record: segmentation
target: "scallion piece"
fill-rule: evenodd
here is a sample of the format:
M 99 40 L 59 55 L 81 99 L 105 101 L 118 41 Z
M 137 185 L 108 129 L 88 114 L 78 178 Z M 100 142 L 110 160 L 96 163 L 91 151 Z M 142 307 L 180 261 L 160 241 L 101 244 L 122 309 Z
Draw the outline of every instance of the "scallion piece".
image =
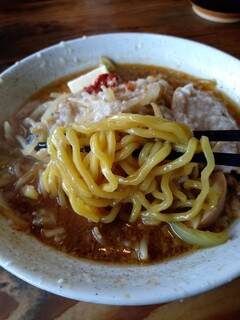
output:
M 108 58 L 104 56 L 102 56 L 101 59 L 101 63 L 103 66 L 104 64 L 106 68 L 107 68 L 110 73 L 113 73 L 115 71 L 115 67 L 112 61 Z

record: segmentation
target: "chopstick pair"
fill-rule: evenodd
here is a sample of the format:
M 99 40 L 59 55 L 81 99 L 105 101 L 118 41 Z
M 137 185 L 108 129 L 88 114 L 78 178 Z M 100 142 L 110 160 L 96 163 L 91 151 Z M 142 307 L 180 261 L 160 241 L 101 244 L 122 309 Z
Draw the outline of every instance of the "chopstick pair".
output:
M 197 139 L 199 139 L 203 136 L 207 136 L 209 139 L 209 141 L 223 141 L 227 142 L 240 141 L 240 130 L 207 130 L 205 131 L 193 131 L 194 135 Z M 218 165 L 231 166 L 236 167 L 240 167 L 240 154 L 229 153 L 213 152 L 215 160 L 215 164 Z M 203 153 L 198 153 L 200 154 L 195 154 L 193 157 L 192 162 L 205 163 L 206 163 L 206 159 Z M 181 154 L 177 152 L 174 151 L 169 154 L 169 159 L 174 159 L 180 156 Z
M 240 130 L 208 130 L 204 131 L 193 131 L 195 138 L 199 139 L 203 136 L 207 136 L 210 141 L 223 141 L 227 142 L 234 141 L 240 141 Z M 236 167 L 240 167 L 240 154 L 213 152 L 215 160 L 215 165 L 220 165 Z M 206 159 L 203 153 L 198 153 L 193 156 L 192 162 L 202 163 L 206 163 Z M 177 158 L 183 154 L 179 152 L 172 151 L 167 158 L 173 160 Z M 47 147 L 47 142 L 40 142 L 35 148 L 36 152 L 43 148 Z M 89 147 L 84 147 L 79 150 L 82 152 L 89 152 L 91 147 L 87 146 Z

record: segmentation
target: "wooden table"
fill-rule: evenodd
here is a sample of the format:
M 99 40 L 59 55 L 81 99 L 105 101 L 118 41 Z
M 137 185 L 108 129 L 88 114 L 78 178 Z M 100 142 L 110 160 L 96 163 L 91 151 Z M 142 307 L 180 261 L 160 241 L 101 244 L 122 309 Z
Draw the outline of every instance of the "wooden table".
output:
M 0 0 L 0 71 L 11 65 L 16 61 L 38 50 L 61 41 L 88 35 L 124 31 L 130 31 L 160 33 L 192 39 L 212 46 L 222 50 L 240 59 L 240 23 L 227 24 L 215 23 L 204 20 L 194 14 L 189 1 L 181 0 L 47 0 Z M 105 320 L 146 319 L 150 320 L 157 319 L 192 319 L 208 320 L 213 319 L 240 319 L 240 278 L 232 282 L 205 294 L 187 299 L 182 302 L 173 302 L 168 304 L 138 307 L 124 307 L 97 305 L 70 300 L 47 293 L 23 282 L 0 268 L 0 319 L 20 319 L 33 320 L 66 319 L 92 319 Z

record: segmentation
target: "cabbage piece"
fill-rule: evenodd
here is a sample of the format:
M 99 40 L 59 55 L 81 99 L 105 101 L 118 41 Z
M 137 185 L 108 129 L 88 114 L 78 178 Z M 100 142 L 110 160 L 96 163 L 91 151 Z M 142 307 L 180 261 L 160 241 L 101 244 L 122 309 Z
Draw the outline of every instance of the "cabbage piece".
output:
M 183 241 L 192 245 L 203 247 L 209 247 L 218 245 L 222 244 L 227 241 L 228 238 L 226 233 L 224 232 L 214 233 L 214 232 L 198 230 L 190 228 L 187 227 L 184 223 L 180 222 L 170 222 L 169 225 L 174 235 L 175 235 Z

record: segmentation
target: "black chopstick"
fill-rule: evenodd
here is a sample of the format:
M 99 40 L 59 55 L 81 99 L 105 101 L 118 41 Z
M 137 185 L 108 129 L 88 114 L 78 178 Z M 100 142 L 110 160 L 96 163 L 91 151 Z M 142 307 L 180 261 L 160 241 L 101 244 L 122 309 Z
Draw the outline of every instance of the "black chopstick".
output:
M 203 136 L 207 136 L 208 137 L 210 141 L 240 141 L 240 130 L 202 130 L 200 131 L 198 130 L 194 131 L 193 132 L 195 138 L 199 139 Z
M 220 165 L 236 167 L 240 167 L 240 154 L 228 153 L 214 152 L 213 155 L 214 155 L 215 163 L 216 165 Z M 194 154 L 194 155 L 191 161 L 191 162 L 202 163 L 206 163 L 207 161 L 203 153 Z M 174 160 L 183 155 L 184 154 L 179 152 L 173 151 L 171 151 L 171 152 L 167 158 L 167 159 L 172 160 Z
M 199 139 L 203 136 L 207 136 L 210 141 L 240 141 L 240 130 L 197 130 L 193 132 L 195 138 Z M 218 165 L 231 166 L 236 167 L 240 167 L 240 154 L 214 152 L 215 164 Z M 203 153 L 199 153 L 194 155 L 191 162 L 202 163 L 206 163 L 206 159 Z M 169 160 L 174 160 L 184 154 L 175 151 L 171 151 L 170 155 L 166 158 Z M 47 142 L 40 142 L 35 148 L 36 152 L 43 148 L 47 147 Z M 86 146 L 81 148 L 80 147 L 80 152 L 90 152 L 90 146 Z M 137 157 L 140 151 L 141 150 L 136 150 L 133 152 L 133 156 Z
M 192 132 L 197 139 L 199 139 L 203 136 L 207 136 L 208 137 L 210 141 L 223 141 L 227 142 L 234 141 L 240 141 L 240 130 L 197 130 Z M 215 164 L 218 165 L 223 165 L 227 166 L 240 167 L 240 154 L 214 152 Z M 206 163 L 206 159 L 204 155 L 201 153 L 193 155 L 192 163 L 193 162 Z M 175 156 L 173 151 L 172 157 L 178 157 L 177 152 L 175 152 Z

